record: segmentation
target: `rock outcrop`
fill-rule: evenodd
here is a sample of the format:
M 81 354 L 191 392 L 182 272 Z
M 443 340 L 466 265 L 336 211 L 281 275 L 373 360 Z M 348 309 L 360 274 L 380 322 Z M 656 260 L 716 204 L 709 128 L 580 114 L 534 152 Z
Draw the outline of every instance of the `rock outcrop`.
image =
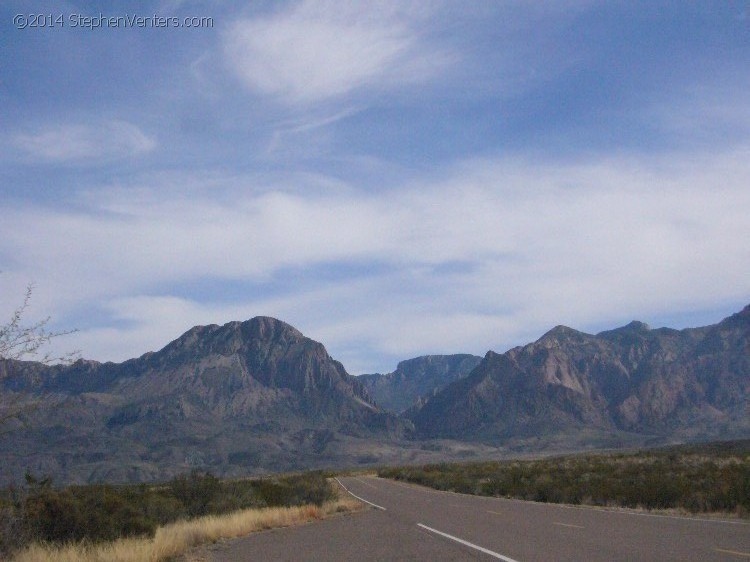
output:
M 561 326 L 554 328 L 532 344 L 512 349 L 503 354 L 488 352 L 481 364 L 467 377 L 450 385 L 411 416 L 421 435 L 432 437 L 457 437 L 501 442 L 518 438 L 538 438 L 555 434 L 598 431 L 604 434 L 632 434 L 666 439 L 747 437 L 750 431 L 750 306 L 714 326 L 679 331 L 665 328 L 653 330 L 643 323 L 633 322 L 621 328 L 592 335 Z

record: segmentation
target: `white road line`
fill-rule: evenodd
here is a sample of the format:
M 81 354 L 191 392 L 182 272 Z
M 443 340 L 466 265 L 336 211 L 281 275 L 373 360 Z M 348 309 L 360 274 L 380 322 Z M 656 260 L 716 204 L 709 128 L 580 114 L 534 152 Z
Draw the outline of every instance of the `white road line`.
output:
M 388 479 L 383 479 L 413 490 L 437 494 L 456 495 L 475 498 L 486 501 L 511 502 L 562 509 L 570 509 L 603 513 L 670 519 L 679 521 L 690 522 L 709 523 L 750 526 L 748 521 L 713 518 L 661 514 L 657 513 L 646 513 L 632 510 L 632 508 L 607 508 L 598 506 L 584 505 L 559 504 L 493 496 L 485 496 L 442 490 L 438 490 L 412 483 L 405 483 Z
M 343 489 L 352 496 L 361 501 L 376 508 L 381 510 L 386 511 L 386 508 L 382 507 L 356 495 L 352 492 L 336 477 L 334 478 Z
M 605 508 L 596 506 L 578 505 L 558 504 L 539 502 L 532 502 L 524 500 L 519 500 L 511 498 L 504 501 L 510 501 L 534 504 L 534 505 L 554 507 L 564 509 L 584 510 L 594 512 L 609 514 L 668 519 L 685 522 L 708 523 L 739 525 L 750 526 L 750 524 L 746 521 L 723 519 L 716 519 L 696 517 L 686 515 L 684 516 L 642 512 L 629 510 L 632 508 Z M 503 500 L 505 498 L 495 498 Z
M 365 485 L 369 487 L 377 490 L 377 487 L 370 483 L 365 481 L 360 478 L 356 477 L 353 478 L 362 484 Z
M 718 548 L 714 548 L 715 551 L 723 553 L 737 556 L 742 557 L 746 557 L 750 558 L 750 553 L 737 551 Z
M 584 529 L 585 527 L 583 526 L 558 522 L 553 522 L 552 524 L 554 525 L 573 528 Z
M 437 530 L 422 524 L 418 522 L 418 526 L 432 532 L 452 540 L 479 551 L 506 562 L 517 562 L 516 560 L 502 555 L 498 553 L 451 535 Z

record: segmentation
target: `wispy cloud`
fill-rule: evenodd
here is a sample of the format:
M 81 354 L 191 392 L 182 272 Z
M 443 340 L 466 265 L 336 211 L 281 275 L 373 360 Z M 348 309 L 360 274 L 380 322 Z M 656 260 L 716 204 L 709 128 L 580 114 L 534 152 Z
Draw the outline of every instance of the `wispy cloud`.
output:
M 653 324 L 687 311 L 731 310 L 748 299 L 750 172 L 746 25 L 735 7 L 649 7 L 582 1 L 480 3 L 298 0 L 249 4 L 163 0 L 156 13 L 215 17 L 216 28 L 89 34 L 69 27 L 56 33 L 10 33 L 1 55 L 12 87 L 3 91 L 1 149 L 0 310 L 12 310 L 27 281 L 36 281 L 33 312 L 82 329 L 69 344 L 92 358 L 121 359 L 160 347 L 193 324 L 243 319 L 259 314 L 278 316 L 325 344 L 351 371 L 389 369 L 399 359 L 427 352 L 500 350 L 533 338 L 558 322 L 581 328 L 610 326 L 636 317 Z
M 64 124 L 47 128 L 31 133 L 16 134 L 12 142 L 36 162 L 61 163 L 94 164 L 124 158 L 152 150 L 156 145 L 155 139 L 145 134 L 137 126 L 124 121 L 113 120 L 92 124 Z
M 330 136 L 329 128 L 338 122 L 354 115 L 358 110 L 354 107 L 336 111 L 332 114 L 328 113 L 318 115 L 314 113 L 303 118 L 290 120 L 280 123 L 274 130 L 267 148 L 267 156 L 274 158 L 295 158 L 300 159 L 318 155 L 322 152 L 330 149 Z
M 224 47 L 230 66 L 247 87 L 261 94 L 273 96 L 290 103 L 311 103 L 338 97 L 365 88 L 388 89 L 397 84 L 418 82 L 430 76 L 448 60 L 447 54 L 436 49 L 430 50 L 421 40 L 419 24 L 424 22 L 421 14 L 412 9 L 400 8 L 391 3 L 323 2 L 303 1 L 272 15 L 239 20 L 226 33 Z
M 742 301 L 750 292 L 745 264 L 750 262 L 750 229 L 744 212 L 750 206 L 748 148 L 716 155 L 625 158 L 557 165 L 503 158 L 467 161 L 445 170 L 442 180 L 417 179 L 399 188 L 375 192 L 253 190 L 251 185 L 192 190 L 184 197 L 155 185 L 135 197 L 125 189 L 104 195 L 86 212 L 21 209 L 8 213 L 0 229 L 0 253 L 17 256 L 14 269 L 30 272 L 48 297 L 47 307 L 81 308 L 89 300 L 110 304 L 110 315 L 128 325 L 118 329 L 123 341 L 156 349 L 191 324 L 227 321 L 262 314 L 278 316 L 325 342 L 336 356 L 364 368 L 363 347 L 384 358 L 444 350 L 481 352 L 520 342 L 559 322 L 579 327 L 645 315 L 660 310 L 700 308 L 721 301 Z M 113 328 L 81 332 L 77 346 L 96 357 L 107 351 Z M 174 286 L 211 278 L 216 296 L 197 301 L 174 294 Z M 223 283 L 246 285 L 247 293 L 220 299 Z M 121 345 L 117 359 L 147 351 Z M 259 288 L 270 282 L 278 287 L 274 296 Z M 31 229 L 45 245 L 23 235 Z M 167 305 L 170 314 L 153 314 Z

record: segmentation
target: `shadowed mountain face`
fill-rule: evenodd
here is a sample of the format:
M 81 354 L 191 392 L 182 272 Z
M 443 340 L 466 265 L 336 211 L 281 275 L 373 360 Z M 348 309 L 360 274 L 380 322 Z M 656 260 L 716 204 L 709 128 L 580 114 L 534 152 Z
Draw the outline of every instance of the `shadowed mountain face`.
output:
M 401 413 L 435 394 L 449 384 L 469 374 L 481 361 L 481 357 L 465 354 L 454 355 L 429 355 L 400 362 L 394 372 L 386 374 L 367 374 L 359 377 L 376 404 L 389 411 Z
M 118 364 L 79 361 L 72 365 L 48 367 L 35 362 L 0 362 L 0 379 L 4 401 L 39 401 L 26 415 L 29 430 L 20 425 L 0 440 L 1 454 L 16 473 L 27 469 L 63 475 L 63 479 L 135 480 L 161 478 L 195 467 L 210 467 L 223 473 L 289 469 L 321 465 L 339 457 L 347 459 L 347 445 L 371 437 L 398 437 L 408 430 L 409 424 L 375 407 L 358 378 L 348 375 L 342 365 L 330 358 L 322 344 L 307 338 L 291 326 L 271 318 L 259 317 L 246 322 L 195 327 L 160 351 Z
M 664 328 L 653 330 L 638 322 L 593 336 L 559 325 L 534 343 L 500 354 L 488 352 L 481 364 L 467 377 L 452 384 L 429 401 L 411 417 L 422 436 L 457 437 L 495 442 L 543 437 L 555 434 L 590 435 L 591 431 L 614 435 L 620 432 L 675 439 L 746 436 L 750 431 L 750 306 L 714 326 L 678 331 Z
M 57 483 L 97 481 L 157 481 L 198 467 L 228 477 L 277 471 L 502 456 L 530 450 L 562 450 L 712 438 L 738 438 L 750 436 L 750 311 L 749 307 L 716 325 L 679 331 L 664 328 L 653 330 L 638 322 L 593 336 L 560 325 L 532 344 L 500 354 L 489 351 L 484 359 L 467 356 L 430 356 L 402 362 L 393 374 L 359 378 L 348 375 L 342 365 L 330 357 L 324 347 L 283 322 L 262 316 L 245 322 L 195 327 L 161 350 L 118 364 L 79 360 L 70 366 L 47 366 L 34 362 L 0 361 L 0 484 L 21 479 L 26 470 L 38 475 L 53 475 Z M 422 399 L 399 418 L 380 409 L 377 402 L 398 410 Z M 21 416 L 8 418 L 6 413 L 21 408 Z M 366 387 L 380 398 L 374 403 Z

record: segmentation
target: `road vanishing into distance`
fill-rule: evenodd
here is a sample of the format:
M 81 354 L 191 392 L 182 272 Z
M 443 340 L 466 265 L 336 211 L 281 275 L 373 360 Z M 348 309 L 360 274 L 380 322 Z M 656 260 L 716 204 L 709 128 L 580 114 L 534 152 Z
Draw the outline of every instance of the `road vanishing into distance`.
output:
M 210 552 L 212 562 L 326 560 L 349 561 L 425 560 L 429 561 L 502 560 L 507 562 L 594 561 L 610 562 L 655 561 L 750 561 L 750 521 L 663 516 L 629 511 L 567 506 L 456 494 L 373 477 L 342 477 L 337 480 L 350 493 L 369 504 L 368 510 L 306 525 L 258 533 L 226 543 Z

